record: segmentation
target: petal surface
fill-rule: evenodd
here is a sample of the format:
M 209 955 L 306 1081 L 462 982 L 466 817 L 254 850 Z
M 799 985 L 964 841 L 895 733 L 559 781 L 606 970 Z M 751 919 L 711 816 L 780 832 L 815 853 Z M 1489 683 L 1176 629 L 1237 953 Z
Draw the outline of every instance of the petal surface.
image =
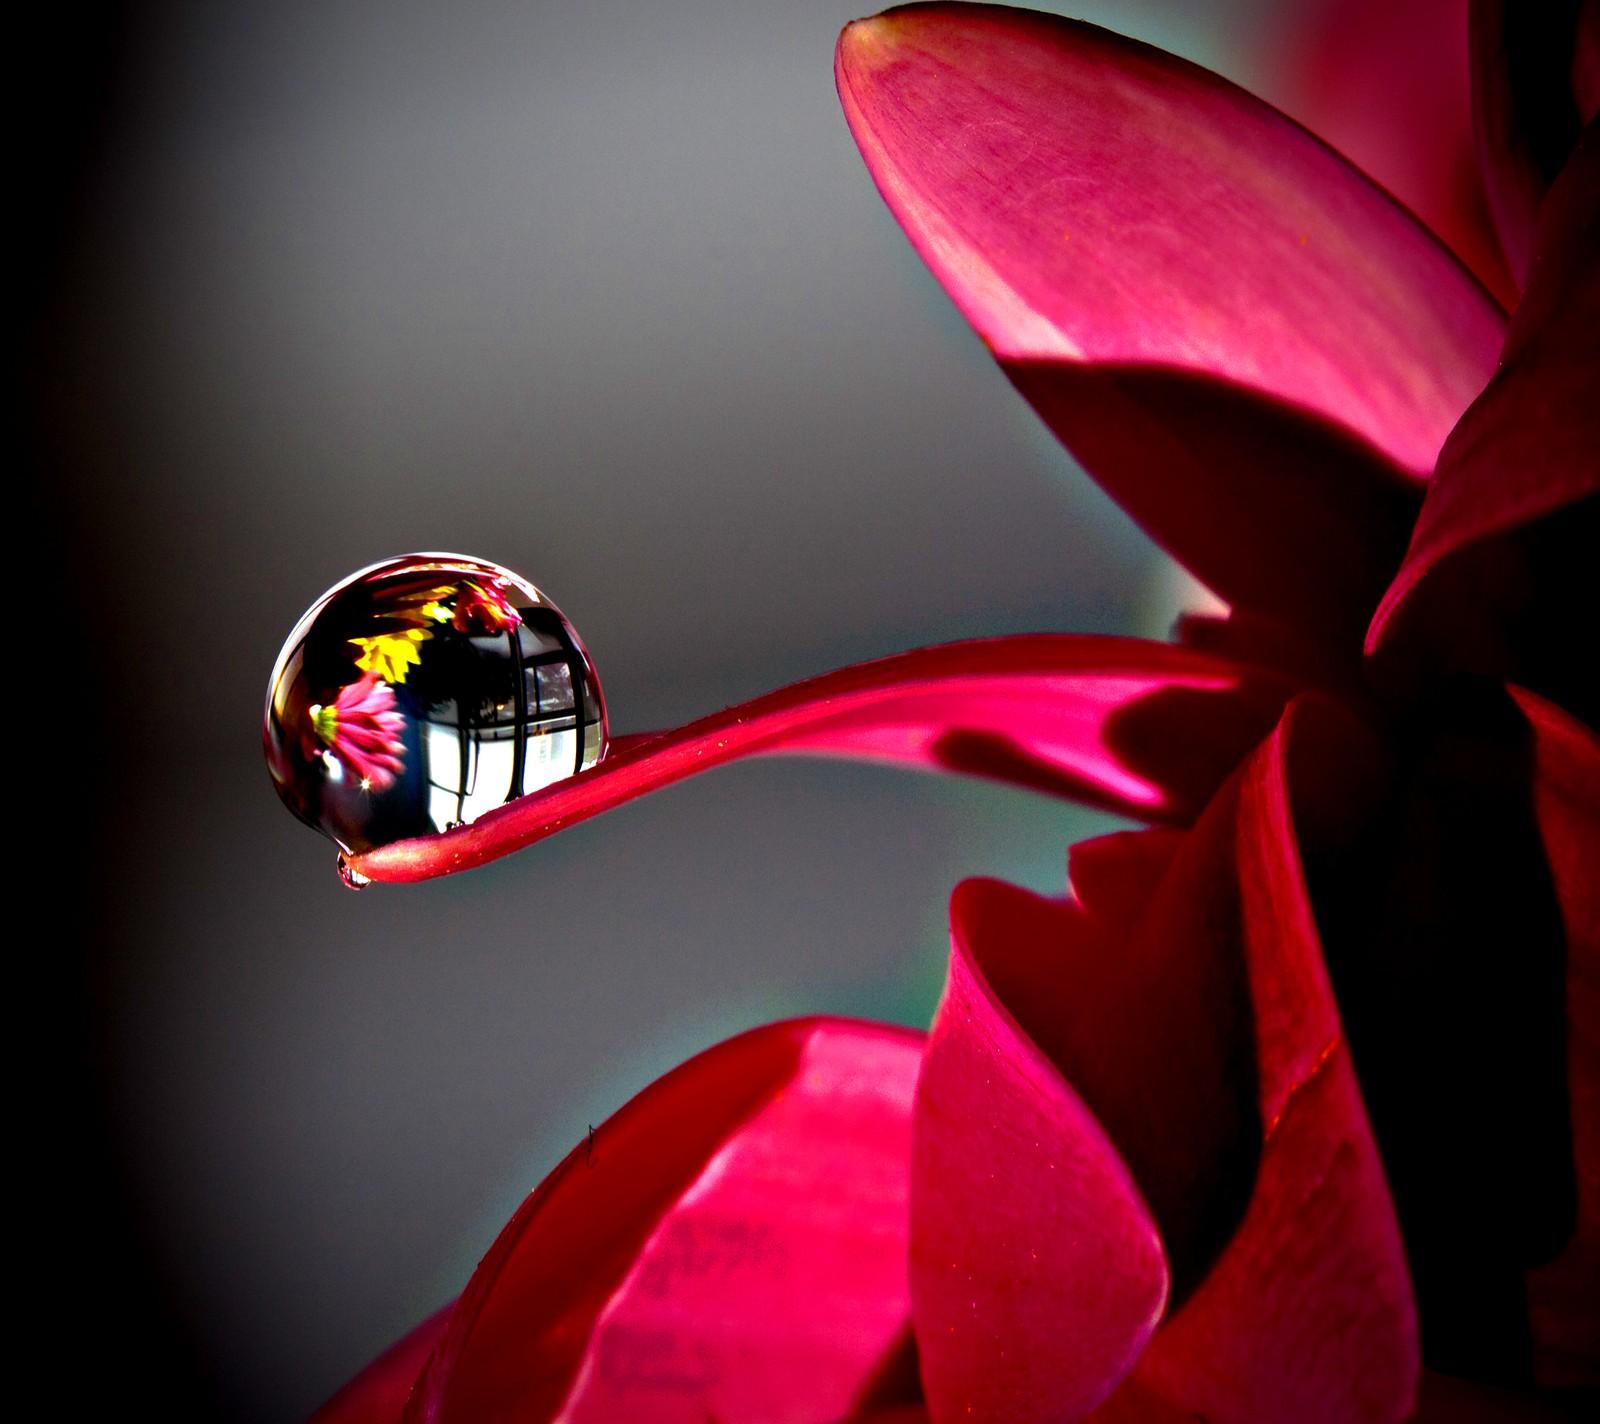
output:
M 400 842 L 351 858 L 359 873 L 378 880 L 416 881 L 482 864 L 641 795 L 745 755 L 780 752 L 861 758 L 983 775 L 1082 799 L 1150 819 L 1181 820 L 1190 817 L 1273 722 L 1294 688 L 1286 679 L 1188 650 L 1121 639 L 1035 635 L 926 649 L 826 674 L 657 736 L 626 739 L 598 766 L 443 835 Z
M 916 1103 L 911 1210 L 913 1307 L 930 1415 L 935 1420 L 1004 1421 L 1008 1424 L 1070 1419 L 1090 1408 L 1124 1377 L 1153 1332 L 1168 1295 L 1168 1276 L 1158 1231 L 1123 1160 L 1088 1106 L 996 995 L 973 944 L 1053 957 L 1057 946 L 1042 942 L 1026 896 L 990 882 L 972 882 L 958 890 L 953 903 L 950 977 L 931 1031 Z
M 1576 1221 L 1573 1025 L 1584 1015 L 1586 970 L 1572 965 L 1569 922 L 1593 891 L 1572 902 L 1556 871 L 1556 852 L 1564 852 L 1570 885 L 1576 856 L 1593 872 L 1593 842 L 1542 823 L 1541 801 L 1548 796 L 1540 759 L 1552 754 L 1514 697 L 1490 684 L 1463 680 L 1432 701 L 1396 739 L 1394 789 L 1347 852 L 1319 856 L 1311 866 L 1317 912 L 1350 1041 L 1405 1235 L 1429 1368 L 1514 1389 L 1532 1385 L 1539 1351 L 1529 1320 L 1528 1269 L 1551 1262 L 1573 1238 Z
M 470 1282 L 408 1408 L 407 1420 L 656 1420 L 689 1424 L 826 1424 L 849 1416 L 902 1346 L 907 1328 L 906 1233 L 911 1100 L 920 1057 L 920 1034 L 845 1021 L 811 1020 L 759 1029 L 708 1051 L 647 1089 L 570 1156 L 517 1212 Z
M 1533 734 L 1534 807 L 1565 934 L 1566 1048 L 1575 1196 L 1573 1233 L 1554 1260 L 1528 1273 L 1528 1294 L 1536 1379 L 1549 1387 L 1600 1388 L 1600 878 L 1600 742 L 1590 730 L 1530 693 L 1512 690 Z
M 1491 210 L 1506 258 L 1518 280 L 1526 284 L 1534 256 L 1537 226 L 1543 201 L 1585 126 L 1600 108 L 1600 8 L 1583 0 L 1544 0 L 1539 5 L 1509 4 L 1504 0 L 1472 0 L 1470 36 L 1475 137 Z
M 1447 440 L 1402 567 L 1373 618 L 1366 644 L 1374 677 L 1406 692 L 1428 672 L 1468 670 L 1524 683 L 1592 717 L 1599 711 L 1591 660 L 1574 651 L 1589 641 L 1600 606 L 1590 560 L 1600 534 L 1600 315 L 1600 128 L 1591 127 L 1544 205 L 1538 263 L 1511 326 L 1501 369 Z
M 1281 55 L 1286 109 L 1414 211 L 1466 262 L 1505 306 L 1514 303 L 1518 290 L 1505 266 L 1491 220 L 1474 145 L 1467 42 L 1468 0 L 1416 0 L 1399 7 L 1382 0 L 1338 0 L 1298 7 L 1279 22 L 1290 30 L 1286 53 Z
M 1245 1214 L 1190 1297 L 1165 1321 L 1141 1359 L 1126 1392 L 1109 1400 L 1103 1420 L 1207 1418 L 1217 1424 L 1285 1420 L 1402 1420 L 1413 1406 L 1419 1365 L 1415 1314 L 1400 1236 L 1322 954 L 1300 854 L 1303 839 L 1345 841 L 1364 817 L 1383 783 L 1382 758 L 1369 735 L 1326 702 L 1297 700 L 1281 725 L 1192 831 L 1168 878 L 1194 866 L 1208 871 L 1187 894 L 1189 953 L 1241 953 L 1250 1006 L 1260 1137 L 1259 1161 Z M 1174 931 L 1182 922 L 1170 914 L 1158 918 Z
M 397 1424 L 424 1365 L 444 1335 L 454 1306 L 436 1312 L 378 1357 L 313 1415 L 308 1424 Z
M 1401 554 L 1416 495 L 1449 429 L 1492 372 L 1504 325 L 1498 306 L 1422 226 L 1329 149 L 1261 101 L 1191 64 L 1084 24 L 986 5 L 914 5 L 848 27 L 840 40 L 835 71 L 847 119 L 880 190 L 917 249 L 1021 389 L 1088 469 L 1157 540 L 1227 599 L 1340 632 L 1370 608 Z

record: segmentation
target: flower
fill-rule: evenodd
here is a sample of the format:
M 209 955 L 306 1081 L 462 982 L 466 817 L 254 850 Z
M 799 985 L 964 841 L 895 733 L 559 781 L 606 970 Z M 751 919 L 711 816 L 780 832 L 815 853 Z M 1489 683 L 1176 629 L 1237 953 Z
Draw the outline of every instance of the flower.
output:
M 391 786 L 404 765 L 405 749 L 403 734 L 406 720 L 397 709 L 394 692 L 376 671 L 369 671 L 358 681 L 341 688 L 334 703 L 310 708 L 310 724 L 317 738 L 329 748 L 326 754 L 344 764 L 363 790 L 382 791 Z
M 1600 765 L 1588 553 L 1600 510 L 1600 134 L 1593 125 L 1596 11 L 1501 48 L 1510 9 L 1478 8 L 1474 76 L 1492 205 L 1527 284 L 1512 321 L 1433 236 L 1336 154 L 1267 106 L 1198 68 L 1082 24 L 985 6 L 916 5 L 846 29 L 835 70 L 848 121 L 887 203 L 1026 399 L 1153 536 L 1232 603 L 1228 620 L 1192 620 L 1179 646 L 1045 635 L 925 650 L 824 676 L 660 736 L 623 739 L 601 766 L 450 833 L 353 857 L 361 874 L 404 881 L 469 867 L 692 772 L 756 751 L 862 756 L 982 774 L 1119 808 L 1155 826 L 1075 847 L 1064 899 L 971 881 L 953 897 L 951 977 L 928 1037 L 829 1020 L 772 1026 L 710 1050 L 648 1089 L 572 1153 L 518 1211 L 456 1302 L 352 1383 L 325 1418 L 1123 1421 L 1456 1418 L 1467 1405 L 1535 1418 L 1532 1394 L 1477 1394 L 1453 1376 L 1556 1391 L 1600 1384 Z M 1567 106 L 1530 147 L 1510 118 L 1555 94 Z

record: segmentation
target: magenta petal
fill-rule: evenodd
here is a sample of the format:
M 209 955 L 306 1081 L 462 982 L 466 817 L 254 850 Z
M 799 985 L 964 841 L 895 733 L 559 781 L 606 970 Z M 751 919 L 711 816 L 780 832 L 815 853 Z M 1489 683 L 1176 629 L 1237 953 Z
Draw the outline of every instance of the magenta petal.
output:
M 312 1416 L 308 1424 L 398 1424 L 414 1385 L 430 1355 L 444 1335 L 454 1306 L 436 1312 L 378 1357 Z
M 976 881 L 958 890 L 953 904 L 950 978 L 932 1028 L 917 1096 L 913 1154 L 911 1289 L 924 1384 L 932 1419 L 1024 1424 L 1073 1418 L 1096 1403 L 1127 1374 L 1155 1327 L 1168 1295 L 1167 1271 L 1158 1232 L 1124 1163 L 1092 1112 L 997 997 L 969 941 L 970 918 L 984 917 L 1007 888 Z M 979 926 L 978 939 L 1005 938 L 1006 924 Z M 1037 946 L 1025 925 L 1018 959 Z
M 1425 478 L 1449 429 L 1492 372 L 1504 317 L 1471 276 L 1407 213 L 1303 129 L 1223 80 L 1173 57 L 1073 21 L 978 5 L 912 5 L 848 27 L 840 41 L 835 71 L 847 119 L 884 197 L 929 265 L 1026 395 L 1110 492 L 1164 545 L 1227 598 L 1341 630 L 1370 606 L 1399 557 L 1412 512 L 1407 482 Z
M 842 1021 L 810 1020 L 756 1030 L 704 1053 L 647 1089 L 578 1147 L 526 1202 L 502 1233 L 467 1287 L 407 1411 L 408 1420 L 649 1420 L 675 1424 L 835 1421 L 846 1417 L 898 1353 L 908 1327 L 906 1232 L 911 1103 L 922 1039 L 908 1031 Z
M 1191 817 L 1275 719 L 1294 687 L 1283 678 L 1168 645 L 1105 638 L 1035 635 L 925 649 L 825 674 L 659 736 L 627 738 L 599 766 L 442 835 L 396 843 L 351 859 L 361 873 L 376 880 L 415 881 L 480 865 L 638 796 L 748 754 L 786 752 L 862 758 L 980 774 L 1077 797 L 1149 819 L 1182 820 Z
M 1561 1388 L 1600 1388 L 1600 877 L 1600 741 L 1587 729 L 1533 695 L 1515 689 L 1512 693 L 1532 729 L 1534 769 L 1533 805 L 1566 938 L 1567 1061 L 1575 1191 L 1575 1228 L 1555 1260 L 1528 1274 L 1528 1303 L 1535 1348 L 1535 1372 L 1541 1383 Z
M 1423 218 L 1506 305 L 1515 301 L 1517 288 L 1506 268 L 1493 230 L 1474 148 L 1466 36 L 1468 0 L 1409 0 L 1401 6 L 1385 0 L 1341 0 L 1331 4 L 1301 5 L 1285 18 L 1290 37 L 1279 58 L 1285 73 L 1285 108 Z
M 1543 201 L 1584 128 L 1600 106 L 1600 8 L 1579 0 L 1549 0 L 1536 4 L 1499 0 L 1472 0 L 1470 29 L 1475 133 L 1491 209 L 1507 261 L 1518 280 L 1526 284 L 1534 255 L 1536 230 Z
M 1190 908 L 1198 945 L 1207 927 L 1232 927 L 1243 952 L 1253 1024 L 1262 1147 L 1253 1187 L 1244 1217 L 1194 1292 L 1163 1324 L 1139 1363 L 1126 1399 L 1112 1398 L 1106 1420 L 1205 1418 L 1217 1421 L 1399 1421 L 1411 1410 L 1419 1365 L 1415 1314 L 1399 1231 L 1334 1001 L 1300 861 L 1300 837 L 1344 839 L 1382 787 L 1382 768 L 1368 737 L 1325 703 L 1303 698 L 1197 826 L 1169 875 L 1180 874 L 1186 860 L 1231 859 L 1232 874 L 1211 878 Z
M 1468 670 L 1518 681 L 1593 713 L 1593 661 L 1574 652 L 1591 638 L 1596 605 L 1590 559 L 1600 527 L 1600 325 L 1600 130 L 1590 129 L 1545 204 L 1540 233 L 1540 259 L 1509 331 L 1503 366 L 1446 442 L 1402 567 L 1373 618 L 1366 644 L 1375 676 L 1400 688 L 1430 670 Z

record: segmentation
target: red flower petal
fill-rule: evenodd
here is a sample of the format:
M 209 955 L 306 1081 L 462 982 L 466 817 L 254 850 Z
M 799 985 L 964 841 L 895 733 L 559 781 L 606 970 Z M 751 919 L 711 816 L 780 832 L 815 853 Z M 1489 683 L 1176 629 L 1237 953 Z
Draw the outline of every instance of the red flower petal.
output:
M 704 1053 L 647 1089 L 574 1151 L 517 1212 L 474 1274 L 409 1404 L 408 1421 L 647 1419 L 685 1424 L 840 1420 L 872 1389 L 882 1366 L 895 1360 L 907 1328 L 906 1227 L 911 1101 L 922 1039 L 909 1031 L 839 1021 L 811 1020 L 758 1029 Z
M 1273 722 L 1293 689 L 1284 679 L 1184 649 L 1127 640 L 1040 635 L 935 647 L 825 674 L 660 736 L 625 739 L 601 765 L 443 835 L 395 843 L 351 859 L 359 873 L 377 880 L 415 881 L 484 863 L 640 795 L 742 756 L 772 751 L 867 758 L 979 774 L 1077 797 L 1153 819 L 1181 820 L 1191 816 Z
M 1567 1065 L 1575 1183 L 1575 1229 L 1554 1261 L 1528 1274 L 1529 1315 L 1534 1339 L 1536 1377 L 1553 1387 L 1600 1387 L 1600 876 L 1600 743 L 1590 731 L 1533 695 L 1513 688 L 1514 697 L 1533 731 L 1533 804 L 1560 913 L 1566 944 Z
M 1474 147 L 1466 43 L 1468 0 L 1411 0 L 1400 6 L 1385 0 L 1339 0 L 1297 7 L 1283 19 L 1290 28 L 1285 79 L 1293 97 L 1283 106 L 1419 215 L 1504 303 L 1514 302 L 1518 289 L 1504 263 L 1491 221 Z
M 1265 104 L 1186 62 L 1083 24 L 984 5 L 912 5 L 846 28 L 835 68 L 845 114 L 882 193 L 926 261 L 1041 415 L 1138 522 L 1224 597 L 1326 631 L 1359 627 L 1399 558 L 1415 507 L 1411 482 L 1426 476 L 1449 429 L 1492 372 L 1504 322 L 1496 305 L 1426 230 L 1338 156 Z
M 1301 839 L 1345 841 L 1381 787 L 1381 768 L 1371 737 L 1321 702 L 1303 698 L 1198 824 L 1168 877 L 1187 880 L 1185 902 L 1190 920 L 1189 953 L 1224 954 L 1233 935 L 1243 952 L 1253 1023 L 1262 1139 L 1255 1183 L 1244 1218 L 1192 1296 L 1162 1326 L 1136 1369 L 1128 1399 L 1112 1399 L 1106 1419 L 1129 1419 L 1175 1417 L 1233 1421 L 1399 1420 L 1411 1411 L 1419 1366 L 1415 1317 L 1403 1248 L 1328 978 L 1300 860 Z
M 1402 688 L 1427 671 L 1467 669 L 1526 683 L 1589 714 L 1596 712 L 1592 660 L 1575 653 L 1591 636 L 1597 609 L 1589 561 L 1600 537 L 1600 323 L 1600 131 L 1590 129 L 1544 206 L 1540 259 L 1509 331 L 1503 366 L 1446 443 L 1400 572 L 1377 610 L 1366 640 L 1375 676 Z
M 415 1383 L 428 1358 L 443 1337 L 454 1307 L 450 1306 L 429 1317 L 371 1363 L 313 1415 L 307 1424 L 397 1424 Z
M 1126 1374 L 1149 1338 L 1167 1298 L 1168 1278 L 1159 1235 L 1128 1170 L 1092 1112 L 999 998 L 986 972 L 998 965 L 1049 984 L 1054 966 L 1086 957 L 1074 943 L 1062 949 L 1039 931 L 1051 905 L 989 882 L 968 882 L 952 901 L 952 952 L 949 982 L 932 1028 L 917 1096 L 913 1158 L 911 1283 L 924 1383 L 932 1417 L 1022 1424 L 1075 1417 L 1101 1399 Z M 1062 1006 L 1059 993 L 1017 1005 L 1045 1024 Z
M 1540 4 L 1507 4 L 1505 0 L 1472 0 L 1470 33 L 1475 127 L 1480 162 L 1503 251 L 1517 279 L 1526 284 L 1533 259 L 1541 204 L 1581 133 L 1600 107 L 1600 9 L 1579 0 L 1549 0 Z
M 1533 1382 L 1534 1339 L 1529 1330 L 1526 1270 L 1554 1258 L 1574 1232 L 1573 1136 L 1569 933 L 1552 869 L 1552 838 L 1536 811 L 1542 792 L 1538 740 L 1515 701 L 1491 683 L 1463 680 L 1426 708 L 1396 737 L 1394 789 L 1349 849 L 1310 857 L 1318 921 L 1371 1117 L 1403 1228 L 1430 1368 L 1517 1388 Z

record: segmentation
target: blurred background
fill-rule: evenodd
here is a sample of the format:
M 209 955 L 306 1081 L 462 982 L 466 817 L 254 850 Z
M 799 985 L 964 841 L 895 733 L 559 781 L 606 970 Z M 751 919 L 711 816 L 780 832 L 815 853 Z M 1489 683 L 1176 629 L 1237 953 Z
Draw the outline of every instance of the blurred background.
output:
M 33 580 L 14 616 L 50 611 L 22 666 L 35 706 L 19 753 L 40 850 L 18 897 L 48 910 L 18 958 L 21 1029 L 46 1029 L 19 1091 L 35 1205 L 20 1222 L 49 1260 L 33 1308 L 76 1413 L 159 1399 L 163 1414 L 281 1422 L 303 1416 L 392 1338 L 452 1296 L 521 1196 L 584 1134 L 653 1077 L 707 1044 L 760 1021 L 823 1010 L 925 1024 L 942 984 L 948 889 L 970 873 L 1059 890 L 1067 844 L 1113 822 L 1016 791 L 869 768 L 786 760 L 750 762 L 666 791 L 489 868 L 429 885 L 349 893 L 334 875 L 334 851 L 277 804 L 258 749 L 264 683 L 280 642 L 307 603 L 354 568 L 411 549 L 452 549 L 508 564 L 541 585 L 575 622 L 600 668 L 616 732 L 668 726 L 841 664 L 953 638 L 1047 629 L 1163 635 L 1183 591 L 1171 568 L 1051 442 L 925 272 L 876 195 L 836 106 L 830 57 L 851 0 L 195 3 L 73 6 L 23 59 L 40 96 L 25 133 L 23 456 Z M 1259 0 L 1136 0 L 1071 7 L 1280 96 L 1300 10 Z

